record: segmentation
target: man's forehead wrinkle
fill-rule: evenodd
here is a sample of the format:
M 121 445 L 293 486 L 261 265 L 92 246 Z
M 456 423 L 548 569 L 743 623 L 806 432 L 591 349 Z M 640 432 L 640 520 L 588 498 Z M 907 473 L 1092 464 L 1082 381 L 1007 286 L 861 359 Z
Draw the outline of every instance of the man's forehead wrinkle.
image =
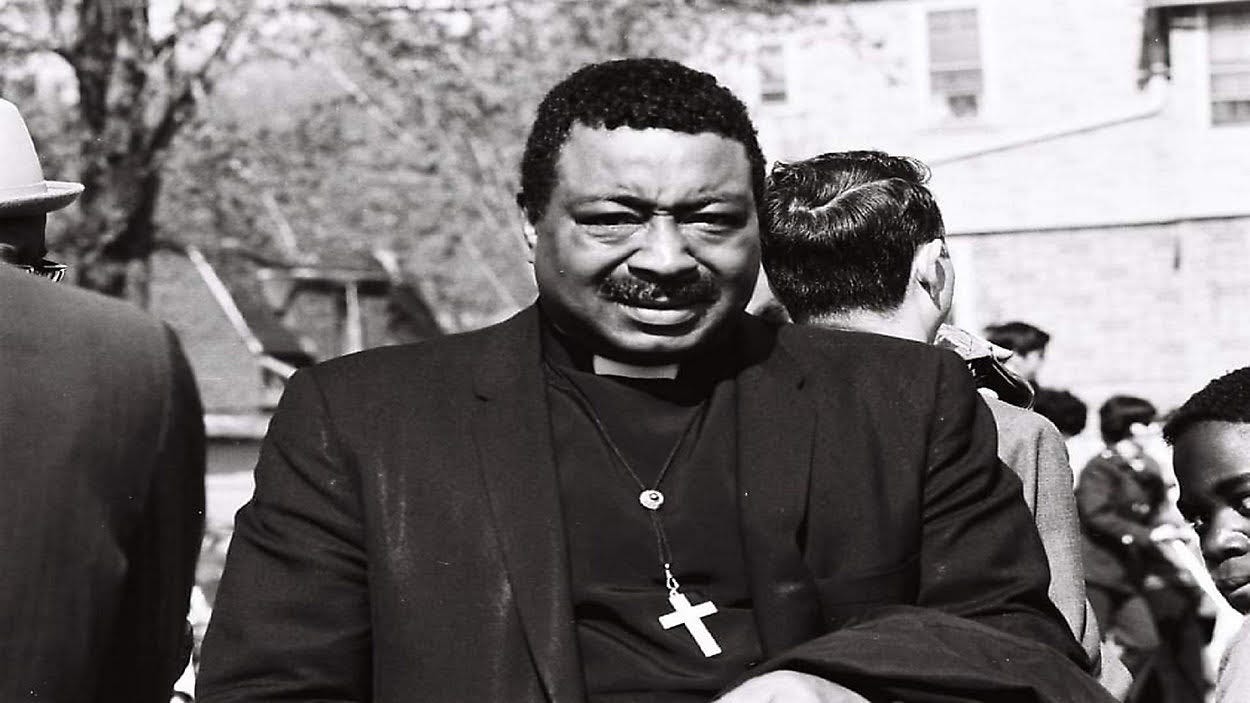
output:
M 610 202 L 632 207 L 654 207 L 661 204 L 651 198 L 638 196 L 636 189 L 622 188 L 621 189 L 597 191 L 589 193 L 571 194 L 568 200 L 569 205 L 585 205 L 604 202 Z M 697 192 L 670 204 L 662 203 L 676 209 L 695 209 L 722 203 L 743 206 L 749 201 L 748 194 L 717 191 L 709 191 L 705 193 Z
M 712 148 L 667 149 L 650 148 L 648 136 L 635 131 L 620 141 L 609 141 L 601 137 L 609 132 L 575 134 L 564 147 L 557 163 L 558 187 L 564 190 L 569 201 L 580 202 L 596 199 L 611 200 L 623 197 L 641 198 L 661 206 L 688 205 L 695 202 L 718 200 L 730 202 L 749 202 L 753 192 L 749 165 L 744 152 L 737 153 L 721 147 L 738 143 L 725 140 Z M 715 135 L 707 135 L 719 140 L 724 139 Z

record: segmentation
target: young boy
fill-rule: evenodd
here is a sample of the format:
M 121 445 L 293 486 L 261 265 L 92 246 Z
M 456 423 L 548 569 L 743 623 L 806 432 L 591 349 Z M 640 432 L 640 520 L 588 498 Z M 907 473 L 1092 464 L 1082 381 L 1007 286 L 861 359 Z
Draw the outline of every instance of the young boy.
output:
M 1245 367 L 1214 380 L 1184 403 L 1173 415 L 1164 428 L 1165 439 L 1174 447 L 1174 465 L 1181 490 L 1180 507 L 1200 535 L 1202 551 L 1215 584 L 1231 605 L 1244 614 L 1250 610 L 1250 367 Z M 1230 644 L 1220 668 L 1216 699 L 1217 703 L 1229 703 L 1243 699 L 1250 687 L 1250 620 L 1246 621 Z

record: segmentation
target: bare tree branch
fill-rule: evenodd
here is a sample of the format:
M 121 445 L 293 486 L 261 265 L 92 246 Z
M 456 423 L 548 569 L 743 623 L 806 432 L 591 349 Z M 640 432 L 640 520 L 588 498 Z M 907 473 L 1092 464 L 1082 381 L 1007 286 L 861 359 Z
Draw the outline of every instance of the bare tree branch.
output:
M 18 56 L 42 53 L 51 53 L 63 56 L 66 48 L 51 37 L 40 37 L 5 26 L 0 25 L 0 53 Z
M 235 45 L 241 35 L 248 15 L 246 9 L 243 14 L 226 21 L 222 38 L 212 52 L 204 59 L 199 68 L 186 74 L 181 89 L 176 90 L 164 107 L 145 148 L 150 157 L 166 149 L 179 129 L 192 117 L 198 93 L 207 93 L 209 88 L 209 73 L 218 66 Z M 204 27 L 223 20 L 218 18 L 199 26 Z M 208 13 L 201 19 L 206 19 L 216 13 Z

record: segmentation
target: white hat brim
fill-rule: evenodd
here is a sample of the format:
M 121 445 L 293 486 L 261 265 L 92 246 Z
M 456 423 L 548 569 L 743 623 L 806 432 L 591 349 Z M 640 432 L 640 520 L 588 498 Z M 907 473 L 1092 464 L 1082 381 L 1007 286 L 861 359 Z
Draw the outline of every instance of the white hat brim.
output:
M 71 182 L 53 181 L 44 181 L 45 192 L 0 199 L 0 217 L 7 217 L 48 213 L 65 207 L 74 201 L 84 190 L 83 184 Z

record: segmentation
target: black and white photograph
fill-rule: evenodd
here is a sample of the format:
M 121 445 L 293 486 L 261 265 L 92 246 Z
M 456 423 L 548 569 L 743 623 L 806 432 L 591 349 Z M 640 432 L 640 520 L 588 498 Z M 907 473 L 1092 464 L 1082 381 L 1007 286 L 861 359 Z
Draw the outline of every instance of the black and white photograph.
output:
M 1250 703 L 1250 0 L 0 0 L 0 701 L 39 703 L 712 703 Z

